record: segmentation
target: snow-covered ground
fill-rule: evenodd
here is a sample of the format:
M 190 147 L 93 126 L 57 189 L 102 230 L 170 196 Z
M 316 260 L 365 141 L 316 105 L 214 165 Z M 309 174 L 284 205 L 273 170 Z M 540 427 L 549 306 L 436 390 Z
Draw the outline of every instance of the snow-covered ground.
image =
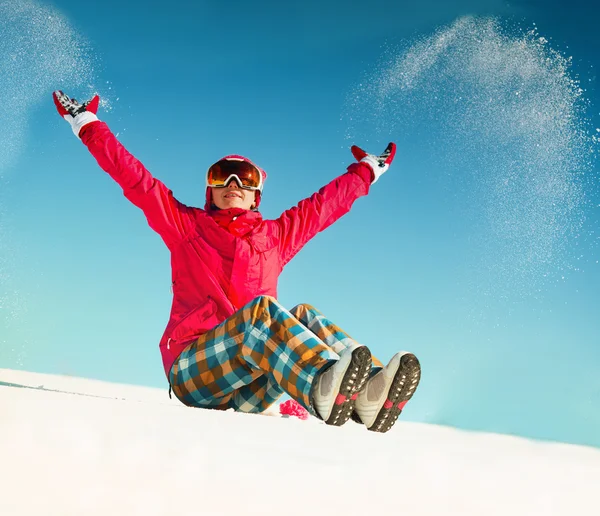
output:
M 374 434 L 351 422 L 341 428 L 329 427 L 313 419 L 308 421 L 186 408 L 168 397 L 164 390 L 0 369 L 0 516 L 41 516 L 260 515 L 458 515 L 464 516 L 521 515 L 600 516 L 600 450 L 567 444 L 538 442 L 510 436 L 468 432 L 433 425 L 399 422 L 389 434 Z

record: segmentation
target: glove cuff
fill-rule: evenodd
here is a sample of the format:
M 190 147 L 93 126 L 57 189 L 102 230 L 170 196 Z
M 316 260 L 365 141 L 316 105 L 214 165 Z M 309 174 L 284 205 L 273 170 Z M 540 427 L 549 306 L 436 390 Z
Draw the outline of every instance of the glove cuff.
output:
M 97 116 L 93 113 L 89 111 L 84 112 L 79 114 L 74 117 L 68 115 L 64 117 L 71 125 L 74 134 L 79 138 L 79 134 L 82 128 L 86 125 L 90 123 L 98 120 Z
M 373 179 L 371 183 L 374 184 L 379 178 L 389 167 L 388 165 L 381 166 L 380 161 L 376 159 L 376 156 L 368 155 L 360 160 L 360 163 L 363 163 L 369 166 L 373 173 Z

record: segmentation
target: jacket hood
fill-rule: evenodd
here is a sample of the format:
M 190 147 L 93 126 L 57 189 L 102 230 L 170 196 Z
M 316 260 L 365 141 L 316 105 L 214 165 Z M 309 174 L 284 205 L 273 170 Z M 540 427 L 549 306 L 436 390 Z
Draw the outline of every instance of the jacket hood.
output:
M 244 156 L 238 155 L 233 154 L 222 157 L 219 161 L 231 159 L 232 160 L 238 160 L 246 162 L 254 166 L 261 172 L 263 180 L 263 188 L 267 178 L 266 172 L 252 161 Z M 206 187 L 206 198 L 204 210 L 209 211 L 219 208 L 213 208 L 211 193 L 211 187 Z M 256 206 L 255 210 L 257 210 L 261 200 L 262 194 L 259 190 L 256 196 Z

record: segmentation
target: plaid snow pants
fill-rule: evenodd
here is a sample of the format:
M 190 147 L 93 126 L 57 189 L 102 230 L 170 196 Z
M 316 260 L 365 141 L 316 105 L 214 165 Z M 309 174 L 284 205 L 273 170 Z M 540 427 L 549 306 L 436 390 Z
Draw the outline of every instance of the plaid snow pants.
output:
M 312 413 L 311 392 L 314 380 L 321 370 L 340 358 L 339 353 L 353 342 L 351 338 L 310 305 L 300 304 L 288 312 L 274 297 L 259 296 L 222 323 L 200 337 L 185 348 L 172 366 L 169 378 L 174 394 L 184 405 L 225 410 L 229 408 L 243 412 L 263 412 L 285 392 Z M 383 366 L 375 357 L 372 364 L 378 368 Z

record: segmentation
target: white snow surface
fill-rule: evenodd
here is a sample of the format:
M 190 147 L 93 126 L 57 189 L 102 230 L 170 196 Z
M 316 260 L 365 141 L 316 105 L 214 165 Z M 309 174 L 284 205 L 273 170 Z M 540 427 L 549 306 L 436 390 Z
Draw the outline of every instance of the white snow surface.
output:
M 537 441 L 512 436 L 464 431 L 446 427 L 400 421 L 388 434 L 375 434 L 352 422 L 340 428 L 328 427 L 321 422 L 187 408 L 168 397 L 166 390 L 108 383 L 85 379 L 0 369 L 0 515 L 88 516 L 125 515 L 307 515 L 501 515 L 600 515 L 600 449 Z

